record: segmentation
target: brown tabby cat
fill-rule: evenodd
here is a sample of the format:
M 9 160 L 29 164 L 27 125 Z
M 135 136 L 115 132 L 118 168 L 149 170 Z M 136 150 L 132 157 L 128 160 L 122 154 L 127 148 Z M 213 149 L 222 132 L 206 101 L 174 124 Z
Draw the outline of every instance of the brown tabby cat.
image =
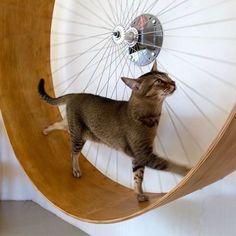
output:
M 44 91 L 44 80 L 41 79 L 38 86 L 39 93 L 44 100 L 48 103 L 56 106 L 66 104 L 66 111 L 67 119 L 54 123 L 43 131 L 45 135 L 54 130 L 59 129 L 68 130 L 71 138 L 72 150 L 72 161 L 73 175 L 78 178 L 82 175 L 79 165 L 79 158 L 81 150 L 87 140 L 103 143 L 111 147 L 124 152 L 132 158 L 134 181 L 134 190 L 139 201 L 144 201 L 149 200 L 147 196 L 143 194 L 142 185 L 144 170 L 145 166 L 159 170 L 170 171 L 179 174 L 184 175 L 188 172 L 188 168 L 163 159 L 159 156 L 153 153 L 153 144 L 161 114 L 162 106 L 164 99 L 169 95 L 173 94 L 176 88 L 175 83 L 167 74 L 157 70 L 157 66 L 155 62 L 151 71 L 136 79 L 127 78 L 123 77 L 122 79 L 125 84 L 133 90 L 129 101 L 117 101 L 99 96 L 90 94 L 69 94 L 56 98 L 51 97 Z

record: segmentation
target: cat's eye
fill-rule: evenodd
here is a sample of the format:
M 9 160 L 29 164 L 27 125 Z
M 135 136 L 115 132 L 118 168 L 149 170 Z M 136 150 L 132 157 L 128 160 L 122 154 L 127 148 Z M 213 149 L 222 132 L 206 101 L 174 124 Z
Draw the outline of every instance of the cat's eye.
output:
M 154 84 L 155 86 L 159 86 L 164 84 L 164 83 L 161 79 L 157 79 Z

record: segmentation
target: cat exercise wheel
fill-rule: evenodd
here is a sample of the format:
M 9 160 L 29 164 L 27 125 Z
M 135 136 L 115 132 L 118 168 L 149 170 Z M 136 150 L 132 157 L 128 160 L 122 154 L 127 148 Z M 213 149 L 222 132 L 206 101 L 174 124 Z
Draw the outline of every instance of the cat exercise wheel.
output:
M 3 0 L 0 4 L 0 24 L 3 31 L 1 35 L 2 48 L 0 52 L 0 59 L 1 63 L 0 102 L 1 109 L 9 137 L 17 157 L 25 171 L 38 190 L 52 203 L 66 213 L 78 219 L 90 222 L 105 223 L 121 221 L 141 214 L 154 208 L 161 206 L 210 184 L 224 177 L 236 169 L 236 132 L 235 81 L 233 77 L 236 63 L 233 57 L 235 50 L 235 18 L 232 14 L 236 1 L 210 1 L 203 6 L 195 5 L 191 9 L 191 1 L 159 1 L 141 3 L 142 1 L 133 1 L 135 13 L 130 22 L 144 13 L 146 6 L 151 9 L 147 14 L 160 15 L 168 11 L 174 11 L 183 5 L 187 11 L 184 15 L 172 16 L 166 20 L 157 17 L 162 23 L 164 35 L 164 41 L 151 48 L 156 49 L 163 47 L 163 51 L 172 51 L 179 63 L 175 61 L 168 62 L 161 50 L 149 55 L 157 58 L 160 68 L 169 72 L 174 78 L 178 79 L 177 71 L 170 70 L 174 65 L 189 62 L 190 67 L 196 65 L 194 69 L 208 80 L 201 80 L 198 73 L 196 79 L 186 64 L 180 69 L 186 77 L 193 76 L 191 80 L 182 80 L 181 88 L 186 87 L 190 90 L 181 90 L 199 113 L 211 126 L 220 127 L 222 122 L 211 118 L 216 114 L 223 113 L 222 117 L 228 116 L 227 121 L 199 162 L 194 166 L 189 174 L 171 190 L 166 195 L 152 194 L 149 202 L 138 204 L 132 190 L 119 184 L 102 174 L 83 157 L 81 165 L 84 173 L 82 180 L 75 179 L 71 176 L 70 157 L 70 148 L 67 140 L 67 136 L 60 132 L 52 134 L 46 138 L 41 134 L 41 130 L 47 125 L 57 120 L 60 115 L 58 109 L 52 108 L 42 103 L 36 91 L 39 78 L 43 77 L 47 80 L 46 84 L 52 88 L 52 73 L 56 89 L 55 80 L 63 74 L 63 78 L 70 78 L 68 85 L 76 78 L 78 71 L 71 75 L 64 69 L 66 64 L 71 60 L 75 61 L 78 56 L 72 47 L 63 47 L 63 56 L 54 48 L 60 45 L 70 45 L 66 42 L 79 40 L 80 44 L 85 50 L 79 51 L 81 55 L 86 51 L 86 45 L 99 43 L 98 39 L 92 36 L 99 35 L 100 41 L 104 39 L 99 27 L 95 27 L 92 33 L 87 34 L 86 30 L 94 26 L 93 19 L 102 21 L 107 18 L 98 19 L 99 15 L 90 7 L 94 5 L 103 11 L 98 1 L 89 1 L 85 4 L 81 1 L 70 1 L 72 5 L 78 3 L 79 14 L 73 7 L 65 6 L 59 2 L 41 0 L 30 2 L 24 0 L 20 2 Z M 184 147 L 184 138 L 199 141 L 190 130 L 184 128 L 188 125 L 182 121 L 179 114 L 173 108 L 172 101 L 168 101 L 166 108 L 167 115 L 172 114 L 169 120 L 178 139 L 179 146 Z M 137 57 L 131 53 L 124 54 L 120 54 L 127 58 L 130 68 L 124 61 L 119 70 L 134 76 L 150 68 L 140 67 L 135 73 L 133 60 Z M 216 9 L 206 22 L 195 22 L 191 24 L 171 25 L 167 27 L 168 23 L 191 18 L 196 14 L 204 14 L 212 9 Z M 53 8 L 66 12 L 67 16 L 80 17 L 88 7 L 86 16 L 90 21 L 83 20 L 78 23 L 76 19 L 64 18 L 56 15 L 56 9 L 53 17 Z M 205 50 L 201 42 L 208 40 L 207 48 L 208 53 L 200 54 L 196 51 L 185 51 L 184 46 L 187 39 L 193 41 L 188 47 Z M 99 159 L 96 159 L 97 147 L 89 146 L 84 153 L 91 157 L 90 161 L 99 168 Z M 126 29 L 112 25 L 109 34 L 111 41 L 119 34 L 128 37 Z M 106 59 L 106 54 L 98 54 L 100 49 L 93 46 L 89 53 L 93 57 L 98 53 L 97 64 L 90 66 L 95 68 L 105 62 L 100 59 Z M 128 11 L 123 9 L 130 9 L 132 1 L 124 1 L 122 6 L 115 1 L 119 10 L 113 19 L 119 19 L 122 9 L 129 19 Z M 101 79 L 101 94 L 111 96 L 113 89 L 107 89 L 107 83 L 110 87 L 117 85 L 119 81 L 104 83 Z M 128 97 L 127 91 L 121 89 L 121 94 L 115 90 L 113 94 L 119 99 Z M 65 27 L 65 22 L 76 25 L 79 29 L 78 34 L 69 27 Z M 104 14 L 110 17 L 109 6 L 111 2 L 104 3 Z M 84 54 L 88 58 L 81 60 L 81 68 L 89 64 L 90 55 Z M 96 93 L 98 80 L 91 78 L 91 87 Z M 214 76 L 213 86 L 218 92 L 217 98 L 214 89 L 207 90 Z M 60 87 L 63 82 L 58 82 L 58 94 L 62 92 L 66 86 Z M 78 89 L 85 90 L 87 83 L 82 84 L 79 80 Z M 60 27 L 61 31 L 55 31 L 59 21 L 64 23 Z M 186 37 L 186 29 L 195 29 Z M 218 45 L 220 41 L 223 46 L 224 56 Z M 163 5 L 158 5 L 159 12 L 153 12 L 158 3 Z M 210 26 L 217 29 L 208 34 Z M 202 99 L 206 105 L 205 111 L 201 105 Z M 135 30 L 130 34 L 134 41 Z M 182 153 L 188 153 L 188 149 L 183 148 Z M 206 110 L 212 110 L 210 118 Z M 200 58 L 204 63 L 198 62 L 195 58 Z M 116 70 L 113 77 L 120 76 Z M 169 148 L 164 145 L 163 149 L 168 152 Z M 208 70 L 203 66 L 207 61 Z M 63 35 L 62 39 L 53 36 Z M 219 48 L 213 54 L 214 47 Z M 185 119 L 190 120 L 194 118 L 190 116 Z M 118 42 L 117 51 L 121 50 Z M 112 50 L 107 43 L 107 50 Z M 218 75 L 212 72 L 213 67 Z M 218 32 L 219 24 L 223 24 Z M 50 60 L 53 70 L 51 74 Z M 108 176 L 116 180 L 116 176 Z M 179 56 L 178 51 L 185 57 Z M 178 109 L 182 109 L 177 102 Z M 198 122 L 193 119 L 192 124 Z M 160 137 L 164 139 L 160 130 Z M 85 67 L 84 74 L 88 73 Z M 106 26 L 102 25 L 104 32 Z M 224 97 L 225 102 L 220 103 Z M 117 182 L 122 182 L 120 177 Z M 52 55 L 50 59 L 50 47 Z M 177 30 L 181 31 L 178 36 Z M 202 86 L 200 91 L 199 82 Z M 88 40 L 91 36 L 92 42 Z M 52 18 L 53 26 L 51 31 Z M 217 89 L 222 86 L 222 90 Z M 203 30 L 205 35 L 201 34 Z

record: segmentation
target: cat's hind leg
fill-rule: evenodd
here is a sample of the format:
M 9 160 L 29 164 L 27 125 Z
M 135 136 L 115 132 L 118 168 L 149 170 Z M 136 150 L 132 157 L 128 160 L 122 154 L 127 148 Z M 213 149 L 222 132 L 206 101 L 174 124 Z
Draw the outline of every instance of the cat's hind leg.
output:
M 49 126 L 44 129 L 43 132 L 44 135 L 48 135 L 51 132 L 55 130 L 68 130 L 68 124 L 66 119 L 61 120 L 63 121 L 56 122 Z
M 190 171 L 190 170 L 191 169 L 186 166 L 175 163 L 171 161 L 168 161 L 168 165 L 165 171 L 168 171 L 179 175 L 184 176 Z
M 139 163 L 141 164 L 141 163 L 145 166 L 147 166 L 153 169 L 170 172 L 184 176 L 191 170 L 187 167 L 183 165 L 175 163 L 169 160 L 167 160 L 157 155 L 153 154 L 151 154 L 142 159 L 139 159 Z
M 137 195 L 137 198 L 139 202 L 143 202 L 148 200 L 148 196 L 147 196 L 143 193 L 142 184 L 143 180 L 144 172 L 145 167 L 141 165 L 136 165 L 138 164 L 134 161 L 132 162 L 133 168 L 134 185 L 134 190 Z

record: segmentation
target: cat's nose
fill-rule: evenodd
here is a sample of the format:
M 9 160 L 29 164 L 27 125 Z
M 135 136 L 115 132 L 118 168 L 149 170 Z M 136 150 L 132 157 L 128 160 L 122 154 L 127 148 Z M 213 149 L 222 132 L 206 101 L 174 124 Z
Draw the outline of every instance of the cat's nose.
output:
M 170 84 L 176 88 L 176 84 L 175 81 L 171 81 L 171 83 Z
M 169 89 L 171 92 L 172 94 L 176 89 L 176 84 L 173 80 L 169 85 Z
M 174 87 L 174 92 L 176 89 L 176 84 L 173 80 L 173 82 L 172 86 Z

